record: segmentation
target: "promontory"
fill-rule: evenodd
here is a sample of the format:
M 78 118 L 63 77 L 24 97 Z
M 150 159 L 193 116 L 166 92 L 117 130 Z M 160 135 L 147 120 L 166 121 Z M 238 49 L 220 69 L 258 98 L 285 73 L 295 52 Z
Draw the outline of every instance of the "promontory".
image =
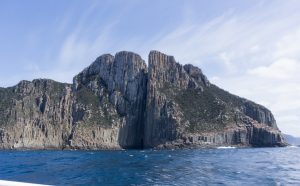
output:
M 219 146 L 264 147 L 285 146 L 286 143 L 271 112 L 265 107 L 243 98 L 233 95 L 211 83 L 199 68 L 189 64 L 182 65 L 175 61 L 174 57 L 155 51 L 150 52 L 147 65 L 139 55 L 131 52 L 122 51 L 114 55 L 106 54 L 99 57 L 88 67 L 74 77 L 72 84 L 61 83 L 47 79 L 38 79 L 31 81 L 23 81 L 12 87 L 0 88 L 0 149 L 111 149 L 156 148 L 214 147 Z

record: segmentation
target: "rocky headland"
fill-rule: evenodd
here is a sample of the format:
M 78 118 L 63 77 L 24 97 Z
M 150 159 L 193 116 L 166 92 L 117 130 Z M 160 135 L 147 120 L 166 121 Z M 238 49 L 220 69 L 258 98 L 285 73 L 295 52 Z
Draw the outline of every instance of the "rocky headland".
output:
M 143 148 L 173 148 L 230 146 L 271 147 L 287 145 L 281 133 L 271 112 L 266 108 L 246 99 L 233 95 L 209 82 L 209 81 L 199 68 L 189 64 L 183 65 L 176 62 L 173 56 L 169 56 L 157 51 L 150 52 L 147 66 L 144 60 L 137 54 L 130 52 L 122 51 L 115 55 L 105 54 L 99 57 L 88 67 L 74 77 L 73 84 L 61 83 L 46 79 L 38 79 L 31 81 L 22 81 L 14 87 L 0 88 L 0 149 L 120 149 Z

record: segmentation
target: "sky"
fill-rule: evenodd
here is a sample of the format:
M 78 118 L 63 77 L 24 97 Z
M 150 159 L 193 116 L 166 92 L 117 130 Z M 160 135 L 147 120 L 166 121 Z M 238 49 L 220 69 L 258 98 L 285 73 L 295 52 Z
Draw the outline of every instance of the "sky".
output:
M 71 83 L 74 76 L 90 64 L 99 56 L 105 53 L 114 54 L 121 50 L 132 51 L 139 54 L 147 61 L 147 56 L 150 50 L 158 50 L 175 57 L 177 61 L 183 64 L 190 63 L 202 69 L 212 83 L 237 95 L 252 100 L 269 108 L 273 113 L 282 132 L 300 137 L 300 72 L 300 1 L 296 0 L 174 0 L 103 0 L 99 1 L 87 0 L 25 0 L 1 0 L 0 5 L 0 87 L 7 87 L 15 85 L 21 80 L 31 80 L 37 78 L 47 78 L 62 82 Z

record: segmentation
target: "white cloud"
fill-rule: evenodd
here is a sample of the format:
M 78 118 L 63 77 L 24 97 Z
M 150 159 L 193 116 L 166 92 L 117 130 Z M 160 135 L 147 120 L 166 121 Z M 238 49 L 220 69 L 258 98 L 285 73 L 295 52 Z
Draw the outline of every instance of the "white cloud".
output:
M 253 46 L 249 49 L 251 53 L 255 53 L 260 51 L 261 49 L 262 48 L 258 45 L 255 45 Z
M 234 56 L 234 55 L 232 52 L 231 54 L 224 52 L 223 52 L 219 54 L 220 59 L 222 63 L 224 63 L 226 70 L 231 73 L 237 70 L 238 70 L 236 66 L 233 64 L 232 59 Z
M 252 69 L 247 72 L 252 75 L 257 75 L 263 77 L 277 79 L 286 79 L 284 80 L 296 78 L 298 75 L 298 73 L 300 78 L 300 75 L 298 71 L 300 68 L 300 63 L 295 60 L 287 58 L 282 58 L 280 59 L 279 59 L 270 65 L 268 66 L 263 66 Z
M 275 57 L 279 58 L 284 56 L 288 56 L 292 58 L 300 58 L 300 47 L 299 43 L 300 39 L 300 25 L 296 31 L 292 32 L 291 32 L 282 37 L 280 41 L 276 44 L 278 50 L 277 51 L 275 55 Z
M 107 50 L 104 48 L 109 47 L 108 42 L 109 44 L 108 39 L 113 37 L 109 35 L 112 28 L 113 30 L 114 23 L 110 24 L 105 26 L 106 27 L 97 28 L 99 31 L 96 37 L 96 38 L 91 41 L 82 34 L 83 30 L 82 32 L 82 27 L 75 31 L 69 36 L 68 36 L 62 44 L 59 57 L 58 60 L 60 65 L 64 66 L 77 65 L 81 63 L 81 64 L 87 61 L 90 63 L 99 55 L 99 52 Z

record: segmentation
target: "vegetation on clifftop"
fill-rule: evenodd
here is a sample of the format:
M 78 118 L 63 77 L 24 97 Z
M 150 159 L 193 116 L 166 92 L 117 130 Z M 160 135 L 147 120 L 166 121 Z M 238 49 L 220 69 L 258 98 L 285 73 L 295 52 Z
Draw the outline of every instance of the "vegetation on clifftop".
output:
M 220 96 L 223 92 L 214 87 L 213 88 L 195 89 L 191 88 L 185 89 L 180 89 L 176 87 L 169 84 L 165 84 L 164 88 L 160 89 L 167 97 L 170 100 L 176 102 L 182 111 L 185 120 L 189 122 L 189 126 L 188 130 L 193 133 L 196 132 L 200 132 L 219 131 L 223 129 L 230 124 L 234 123 L 234 114 L 232 108 L 229 107 L 229 105 L 236 106 L 237 104 L 234 96 L 230 96 L 226 95 Z M 222 99 L 226 98 L 226 102 Z

